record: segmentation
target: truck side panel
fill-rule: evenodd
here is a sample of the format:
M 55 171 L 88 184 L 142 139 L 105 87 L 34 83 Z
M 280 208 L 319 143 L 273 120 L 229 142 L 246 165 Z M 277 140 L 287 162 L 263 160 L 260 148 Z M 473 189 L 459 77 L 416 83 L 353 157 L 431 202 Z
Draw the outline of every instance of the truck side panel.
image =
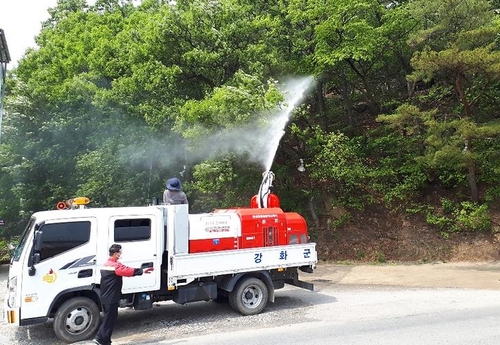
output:
M 308 243 L 296 245 L 267 247 L 235 250 L 213 252 L 209 253 L 198 253 L 186 255 L 171 255 L 169 259 L 168 276 L 168 286 L 180 286 L 188 284 L 196 278 L 239 273 L 292 267 L 309 266 L 315 266 L 317 259 L 317 254 L 315 249 L 316 243 Z

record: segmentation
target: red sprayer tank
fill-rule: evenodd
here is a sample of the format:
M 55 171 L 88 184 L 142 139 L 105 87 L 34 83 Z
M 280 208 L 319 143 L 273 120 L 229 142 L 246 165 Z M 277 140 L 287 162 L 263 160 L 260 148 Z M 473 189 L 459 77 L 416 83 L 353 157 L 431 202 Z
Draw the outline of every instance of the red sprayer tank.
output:
M 247 208 L 221 209 L 208 214 L 189 215 L 189 253 L 262 247 L 305 243 L 309 241 L 307 225 L 305 219 L 296 212 L 284 212 L 279 206 L 279 198 L 271 192 L 271 184 L 274 177 L 271 172 L 266 172 L 258 195 L 254 196 L 251 201 L 251 207 Z

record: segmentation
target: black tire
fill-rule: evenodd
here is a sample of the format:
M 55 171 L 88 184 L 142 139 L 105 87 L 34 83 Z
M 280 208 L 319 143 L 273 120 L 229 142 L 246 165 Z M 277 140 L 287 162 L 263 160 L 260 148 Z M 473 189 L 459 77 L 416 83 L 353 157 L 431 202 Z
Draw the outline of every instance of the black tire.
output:
M 260 279 L 253 277 L 248 277 L 246 278 L 242 278 L 237 284 L 235 288 L 229 295 L 229 301 L 232 308 L 244 315 L 255 315 L 261 313 L 267 304 L 268 298 L 268 290 L 265 284 Z
M 76 297 L 68 300 L 61 305 L 55 314 L 53 326 L 56 336 L 67 343 L 71 343 L 85 340 L 91 338 L 96 332 L 99 326 L 100 318 L 100 310 L 96 303 L 91 299 L 83 297 Z

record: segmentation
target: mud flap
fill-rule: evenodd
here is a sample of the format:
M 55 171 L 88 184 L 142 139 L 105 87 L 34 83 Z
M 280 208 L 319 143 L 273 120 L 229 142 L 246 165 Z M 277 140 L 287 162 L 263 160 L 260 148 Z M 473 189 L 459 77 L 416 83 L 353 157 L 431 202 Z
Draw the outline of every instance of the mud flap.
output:
M 296 286 L 300 288 L 306 289 L 312 291 L 314 291 L 314 284 L 308 282 L 302 281 L 298 278 L 298 273 L 295 273 L 292 279 L 289 279 L 285 280 L 286 283 L 292 285 Z
M 308 282 L 302 281 L 298 279 L 294 279 L 293 281 L 287 281 L 287 283 L 298 287 L 306 289 L 312 291 L 314 291 L 314 284 Z
M 313 270 L 312 266 L 300 266 L 299 269 L 304 272 L 307 273 L 313 273 L 314 270 Z

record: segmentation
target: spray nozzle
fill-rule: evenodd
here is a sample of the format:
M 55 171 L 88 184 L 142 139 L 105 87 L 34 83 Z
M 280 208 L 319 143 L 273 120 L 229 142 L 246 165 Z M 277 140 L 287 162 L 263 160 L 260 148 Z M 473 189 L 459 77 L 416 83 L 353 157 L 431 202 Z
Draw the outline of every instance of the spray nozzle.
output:
M 271 182 L 275 179 L 275 174 L 271 171 L 266 171 L 262 173 L 263 179 L 263 181 L 270 178 Z

